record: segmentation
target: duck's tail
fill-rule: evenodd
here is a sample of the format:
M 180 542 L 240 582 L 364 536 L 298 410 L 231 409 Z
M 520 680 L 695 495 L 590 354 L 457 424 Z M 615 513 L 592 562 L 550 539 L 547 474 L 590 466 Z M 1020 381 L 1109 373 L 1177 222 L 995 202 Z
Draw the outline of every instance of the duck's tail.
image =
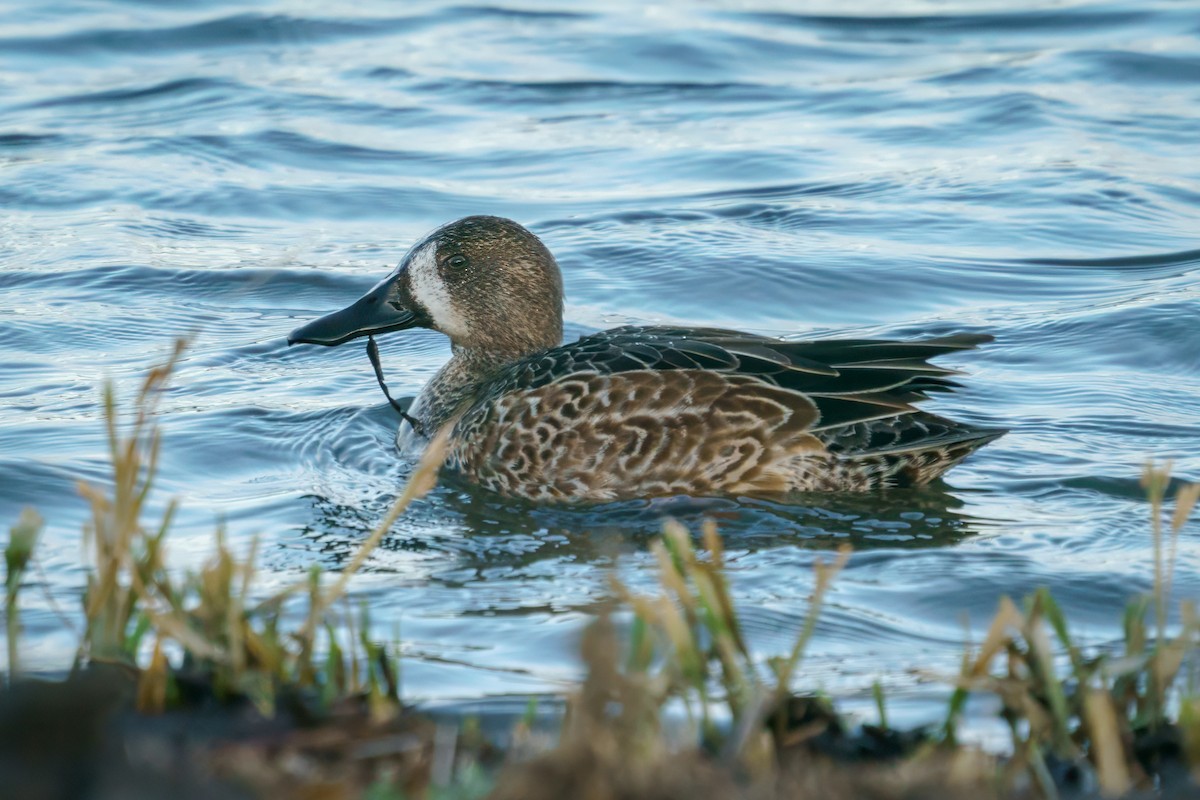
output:
M 898 436 L 899 441 L 877 444 L 860 449 L 848 449 L 838 453 L 839 457 L 870 477 L 869 482 L 874 488 L 922 486 L 934 480 L 959 463 L 976 450 L 1004 435 L 1008 429 L 977 427 L 925 413 L 918 413 L 907 420 L 910 424 L 926 428 L 924 436 Z

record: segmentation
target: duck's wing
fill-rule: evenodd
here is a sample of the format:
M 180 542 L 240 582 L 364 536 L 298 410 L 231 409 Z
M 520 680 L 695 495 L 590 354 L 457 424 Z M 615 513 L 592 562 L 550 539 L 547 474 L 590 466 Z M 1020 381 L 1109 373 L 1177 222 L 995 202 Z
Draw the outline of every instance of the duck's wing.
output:
M 489 384 L 490 394 L 533 389 L 583 374 L 601 375 L 637 371 L 701 370 L 720 374 L 746 376 L 805 396 L 816 406 L 820 416 L 809 430 L 814 433 L 838 431 L 862 423 L 917 413 L 914 404 L 927 398 L 930 392 L 948 392 L 960 385 L 948 377 L 958 372 L 928 362 L 935 357 L 972 348 L 992 340 L 991 335 L 963 334 L 913 341 L 850 339 L 791 341 L 722 329 L 626 326 L 597 333 L 515 363 Z

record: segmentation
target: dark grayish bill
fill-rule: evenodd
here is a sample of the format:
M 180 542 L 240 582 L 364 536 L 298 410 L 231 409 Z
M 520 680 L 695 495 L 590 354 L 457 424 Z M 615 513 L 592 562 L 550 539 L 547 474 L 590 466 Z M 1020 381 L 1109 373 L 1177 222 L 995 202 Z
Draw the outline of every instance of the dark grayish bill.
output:
M 292 331 L 288 337 L 288 345 L 301 343 L 336 346 L 360 337 L 410 328 L 421 324 L 419 315 L 412 310 L 388 300 L 388 289 L 392 282 L 386 279 L 348 307 L 319 318 Z

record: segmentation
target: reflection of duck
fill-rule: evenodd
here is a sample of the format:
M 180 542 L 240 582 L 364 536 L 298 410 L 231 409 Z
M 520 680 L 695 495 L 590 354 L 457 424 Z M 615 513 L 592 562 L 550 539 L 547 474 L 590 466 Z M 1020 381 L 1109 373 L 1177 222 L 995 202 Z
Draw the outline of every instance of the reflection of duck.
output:
M 950 548 L 965 539 L 996 530 L 990 521 L 968 512 L 961 489 L 951 493 L 940 480 L 919 492 L 803 494 L 784 502 L 721 497 L 698 498 L 680 497 L 622 501 L 592 505 L 565 505 L 525 502 L 478 490 L 450 475 L 421 503 L 413 506 L 380 544 L 380 550 L 392 554 L 373 560 L 373 571 L 403 571 L 406 580 L 444 582 L 457 586 L 491 581 L 501 574 L 515 585 L 530 586 L 551 575 L 582 581 L 592 588 L 575 585 L 590 601 L 605 595 L 603 586 L 591 583 L 592 566 L 610 566 L 616 557 L 648 552 L 651 543 L 661 536 L 664 515 L 698 532 L 705 520 L 714 520 L 729 553 L 778 553 L 767 560 L 785 571 L 800 565 L 806 573 L 809 561 L 798 552 L 834 549 L 852 543 L 858 563 L 875 564 L 870 552 Z M 330 569 L 340 569 L 389 508 L 393 498 L 386 493 L 348 504 L 327 497 L 311 496 L 310 526 L 302 531 L 299 547 Z M 530 588 L 534 607 L 563 600 L 561 586 L 542 596 Z M 280 568 L 294 568 L 297 550 L 288 548 L 274 554 Z M 413 465 L 400 464 L 400 475 Z
M 472 492 L 450 481 L 426 503 L 435 507 L 426 513 L 452 532 L 453 547 L 478 553 L 478 563 L 530 563 L 554 557 L 565 557 L 575 564 L 586 564 L 627 550 L 641 551 L 662 534 L 662 519 L 669 516 L 696 532 L 707 519 L 715 522 L 729 550 L 768 550 L 776 548 L 833 549 L 851 542 L 858 553 L 874 550 L 921 549 L 951 546 L 964 539 L 991 530 L 991 523 L 968 512 L 960 492 L 951 493 L 940 480 L 919 492 L 798 494 L 788 498 L 789 502 L 722 497 L 678 497 L 623 501 L 589 506 L 558 506 L 515 501 L 486 492 Z M 403 531 L 385 541 L 383 547 L 409 547 L 414 540 L 425 541 L 424 531 Z M 372 512 L 376 517 L 387 510 L 383 499 Z
M 402 442 L 452 423 L 449 464 L 468 478 L 499 493 L 541 501 L 588 502 L 684 494 L 780 498 L 797 491 L 856 490 L 925 484 L 1004 431 L 978 428 L 915 409 L 928 392 L 952 390 L 951 371 L 927 363 L 934 356 L 975 347 L 991 337 L 966 334 L 919 341 L 853 340 L 788 341 L 713 328 L 628 326 L 604 331 L 562 346 L 562 278 L 554 258 L 536 236 L 511 220 L 472 216 L 439 228 L 413 247 L 396 270 L 353 305 L 294 330 L 288 341 L 335 345 L 363 336 L 422 325 L 449 335 L 455 352 L 409 409 L 418 430 L 402 423 Z

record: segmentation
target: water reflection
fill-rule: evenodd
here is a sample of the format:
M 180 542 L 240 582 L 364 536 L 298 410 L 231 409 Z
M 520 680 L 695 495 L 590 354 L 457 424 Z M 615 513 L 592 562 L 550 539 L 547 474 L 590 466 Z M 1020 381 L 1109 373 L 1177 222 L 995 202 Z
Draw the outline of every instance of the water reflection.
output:
M 569 558 L 576 563 L 607 563 L 618 552 L 642 552 L 661 531 L 663 518 L 675 518 L 696 532 L 704 519 L 715 520 L 728 550 L 763 550 L 783 546 L 826 551 L 849 543 L 855 550 L 943 548 L 988 530 L 989 522 L 967 514 L 963 500 L 943 482 L 922 489 L 876 494 L 798 495 L 794 504 L 744 499 L 679 497 L 605 504 L 583 508 L 541 506 L 499 497 L 450 478 L 412 508 L 410 514 L 383 541 L 380 548 L 395 552 L 436 553 L 462 567 L 527 565 L 539 560 Z M 301 538 L 329 568 L 343 563 L 385 514 L 392 498 L 386 494 L 352 506 L 327 497 L 309 495 L 314 520 L 301 531 Z

